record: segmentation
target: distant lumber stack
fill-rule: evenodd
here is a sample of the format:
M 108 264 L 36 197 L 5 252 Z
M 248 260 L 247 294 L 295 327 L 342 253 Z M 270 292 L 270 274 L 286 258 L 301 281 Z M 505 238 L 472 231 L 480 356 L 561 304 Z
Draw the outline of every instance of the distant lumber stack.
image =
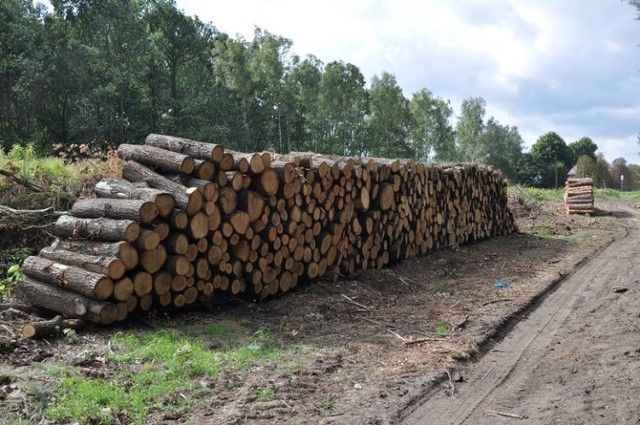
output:
M 593 182 L 591 178 L 568 178 L 565 185 L 564 198 L 566 209 L 568 214 L 585 214 L 592 215 L 594 212 L 594 203 Z
M 346 275 L 360 269 L 377 268 L 442 247 L 453 246 L 515 231 L 514 219 L 507 207 L 507 184 L 501 174 L 490 167 L 476 164 L 422 164 L 410 160 L 326 155 L 304 152 L 276 153 L 242 153 L 225 149 L 220 145 L 169 136 L 151 134 L 142 145 L 122 144 L 117 151 L 124 162 L 122 179 L 104 179 L 95 185 L 95 197 L 81 199 L 55 225 L 56 242 L 25 262 L 25 278 L 18 289 L 28 303 L 57 312 L 66 318 L 79 318 L 102 324 L 126 319 L 129 313 L 157 308 L 180 308 L 225 293 L 261 300 L 297 286 L 298 281 Z

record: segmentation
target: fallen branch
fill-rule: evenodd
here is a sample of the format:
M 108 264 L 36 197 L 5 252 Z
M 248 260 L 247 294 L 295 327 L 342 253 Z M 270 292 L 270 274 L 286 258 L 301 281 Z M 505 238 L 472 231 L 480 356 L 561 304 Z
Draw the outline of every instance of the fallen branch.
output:
M 492 411 L 490 413 L 497 415 L 521 420 L 526 419 L 527 419 L 527 416 L 509 413 L 508 412 Z
M 448 339 L 444 338 L 419 338 L 421 339 L 413 340 L 407 340 L 403 343 L 406 345 L 410 345 L 422 343 L 427 342 L 439 342 L 448 341 Z
M 485 306 L 496 303 L 512 301 L 514 299 L 508 298 L 505 298 L 501 299 L 493 300 L 483 303 L 482 306 Z
M 351 303 L 365 310 L 369 310 L 370 309 L 366 306 L 357 302 L 351 298 L 344 294 L 341 294 L 342 298 L 343 297 Z
M 18 173 L 14 172 L 13 173 L 9 171 L 4 169 L 0 169 L 0 174 L 10 179 L 24 187 L 33 191 L 43 193 L 47 193 L 46 189 L 24 178 L 19 176 Z
M 450 396 L 453 397 L 454 397 L 456 388 L 454 383 L 450 372 L 448 368 L 444 370 L 445 371 L 447 375 L 449 380 L 448 384 L 451 392 Z
M 364 317 L 355 317 L 356 320 L 362 320 L 373 324 L 382 326 L 387 327 L 392 327 L 397 328 L 396 326 L 388 324 L 378 321 Z
M 403 337 L 397 333 L 391 330 L 392 329 L 387 329 L 387 333 L 388 332 L 395 336 L 399 339 L 405 344 L 409 341 L 409 340 Z

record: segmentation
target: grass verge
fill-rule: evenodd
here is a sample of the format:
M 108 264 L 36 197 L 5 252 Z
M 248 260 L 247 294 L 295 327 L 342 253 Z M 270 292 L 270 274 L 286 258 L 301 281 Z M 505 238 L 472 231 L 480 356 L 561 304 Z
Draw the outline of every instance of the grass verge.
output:
M 59 421 L 77 421 L 84 423 L 112 424 L 124 421 L 140 424 L 147 423 L 150 412 L 161 409 L 164 414 L 179 414 L 193 409 L 210 383 L 224 373 L 247 371 L 254 367 L 277 363 L 281 364 L 294 363 L 296 351 L 301 347 L 286 347 L 276 343 L 266 331 L 251 333 L 234 325 L 215 323 L 217 324 L 198 325 L 177 329 L 148 332 L 137 334 L 129 332 L 116 334 L 111 340 L 113 351 L 104 358 L 105 366 L 100 378 L 88 377 L 76 370 L 57 370 L 60 381 L 55 392 L 56 396 L 44 414 L 47 419 Z M 256 399 L 271 399 L 275 395 L 270 387 L 256 390 Z

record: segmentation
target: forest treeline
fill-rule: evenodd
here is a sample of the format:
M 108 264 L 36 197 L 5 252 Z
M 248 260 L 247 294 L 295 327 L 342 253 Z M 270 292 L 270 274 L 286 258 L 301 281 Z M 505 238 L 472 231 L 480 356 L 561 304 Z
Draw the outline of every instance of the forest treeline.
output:
M 622 173 L 629 188 L 635 187 L 640 166 L 628 165 L 622 157 L 608 164 L 593 141 L 586 137 L 568 144 L 554 132 L 541 135 L 528 154 L 523 151 L 524 142 L 517 128 L 487 116 L 485 99 L 471 96 L 463 101 L 457 117 L 450 102 L 424 88 L 407 98 L 393 76 L 385 71 L 371 79 L 369 86 L 357 65 L 337 60 L 325 64 L 312 55 L 303 58 L 292 53 L 292 41 L 257 27 L 252 40 L 233 37 L 179 10 L 172 0 L 51 0 L 52 10 L 28 0 L 3 0 L 0 4 L 0 143 L 5 152 L 15 145 L 34 144 L 40 153 L 50 153 L 53 143 L 86 143 L 95 149 L 127 143 L 141 143 L 148 133 L 164 133 L 222 144 L 238 151 L 311 151 L 336 154 L 411 158 L 428 161 L 479 161 L 497 166 L 512 182 L 543 187 L 562 185 L 568 172 L 577 162 L 579 174 L 592 176 L 599 186 L 615 187 Z

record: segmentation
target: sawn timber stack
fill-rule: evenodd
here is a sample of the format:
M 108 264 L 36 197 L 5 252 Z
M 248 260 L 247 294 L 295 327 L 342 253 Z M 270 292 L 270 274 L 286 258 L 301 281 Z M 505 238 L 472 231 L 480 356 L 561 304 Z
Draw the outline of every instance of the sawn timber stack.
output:
M 507 206 L 507 185 L 500 172 L 479 164 L 427 164 L 397 159 L 334 156 L 294 151 L 284 155 L 269 152 L 241 154 L 218 145 L 151 133 L 143 145 L 122 144 L 118 150 L 123 161 L 123 179 L 104 179 L 95 186 L 95 198 L 78 199 L 68 216 L 61 216 L 54 229 L 58 240 L 24 263 L 26 277 L 17 290 L 28 303 L 74 317 L 102 324 L 123 320 L 133 311 L 155 308 L 178 308 L 225 293 L 242 294 L 260 300 L 295 287 L 299 281 L 350 274 L 356 270 L 381 267 L 440 248 L 512 233 L 515 229 L 513 218 Z
M 568 214 L 581 214 L 592 215 L 594 212 L 594 201 L 593 182 L 591 178 L 568 178 L 565 184 L 564 198 L 566 209 Z

